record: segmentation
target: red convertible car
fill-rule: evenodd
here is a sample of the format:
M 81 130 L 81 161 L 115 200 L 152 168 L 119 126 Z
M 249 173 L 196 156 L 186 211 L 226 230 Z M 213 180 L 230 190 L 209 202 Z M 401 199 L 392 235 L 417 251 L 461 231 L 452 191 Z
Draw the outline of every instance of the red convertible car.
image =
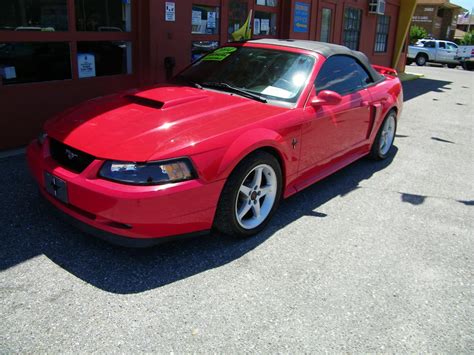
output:
M 360 158 L 369 155 L 376 159 L 387 158 L 393 143 L 398 119 L 401 113 L 403 97 L 402 88 L 394 70 L 370 65 L 365 55 L 342 46 L 311 41 L 263 39 L 226 45 L 203 57 L 180 73 L 168 84 L 133 90 L 88 101 L 64 112 L 47 122 L 40 137 L 29 145 L 27 153 L 29 165 L 44 197 L 83 228 L 114 243 L 132 246 L 148 246 L 172 237 L 199 234 L 214 229 L 226 234 L 246 237 L 261 231 L 275 212 L 281 199 L 288 197 Z

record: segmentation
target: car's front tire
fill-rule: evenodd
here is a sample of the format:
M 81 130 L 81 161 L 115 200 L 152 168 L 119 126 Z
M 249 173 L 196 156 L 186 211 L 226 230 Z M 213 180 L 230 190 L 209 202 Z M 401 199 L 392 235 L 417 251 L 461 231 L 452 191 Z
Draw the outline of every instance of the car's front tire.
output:
M 239 163 L 229 177 L 223 189 L 218 205 L 214 222 L 214 228 L 225 234 L 237 237 L 248 237 L 257 233 L 264 229 L 264 228 L 276 211 L 281 198 L 282 188 L 282 171 L 278 160 L 271 154 L 264 151 L 256 151 Z
M 395 110 L 391 110 L 385 118 L 377 133 L 377 134 L 371 149 L 370 155 L 373 159 L 378 160 L 383 160 L 388 156 L 393 145 L 394 139 L 396 134 L 397 122 L 397 115 Z

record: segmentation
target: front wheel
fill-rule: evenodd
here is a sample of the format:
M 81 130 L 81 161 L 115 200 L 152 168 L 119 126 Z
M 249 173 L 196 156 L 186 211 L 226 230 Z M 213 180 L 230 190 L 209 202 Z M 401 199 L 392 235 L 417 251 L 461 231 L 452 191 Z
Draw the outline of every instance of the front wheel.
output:
M 378 160 L 382 160 L 386 158 L 389 154 L 391 148 L 392 148 L 396 132 L 397 124 L 396 120 L 396 116 L 397 116 L 395 111 L 391 111 L 387 116 L 381 126 L 377 134 L 372 147 L 370 155 L 373 159 Z
M 281 197 L 282 187 L 282 173 L 280 165 L 277 159 L 272 155 L 263 151 L 257 151 L 243 160 L 234 170 L 229 177 L 222 192 L 218 205 L 214 222 L 214 227 L 222 233 L 238 237 L 248 237 L 262 231 L 276 211 Z
M 457 67 L 458 64 L 452 63 L 448 64 L 447 63 L 448 68 L 449 68 L 453 69 Z

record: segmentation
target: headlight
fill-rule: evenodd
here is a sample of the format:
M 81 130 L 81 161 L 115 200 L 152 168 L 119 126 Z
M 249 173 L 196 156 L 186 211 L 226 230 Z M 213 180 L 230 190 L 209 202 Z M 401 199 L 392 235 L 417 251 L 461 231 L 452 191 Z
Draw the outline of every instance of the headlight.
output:
M 99 174 L 103 178 L 128 184 L 137 185 L 155 185 L 183 181 L 193 179 L 197 176 L 189 159 L 177 159 L 158 162 L 141 163 L 114 161 L 106 161 L 101 168 Z

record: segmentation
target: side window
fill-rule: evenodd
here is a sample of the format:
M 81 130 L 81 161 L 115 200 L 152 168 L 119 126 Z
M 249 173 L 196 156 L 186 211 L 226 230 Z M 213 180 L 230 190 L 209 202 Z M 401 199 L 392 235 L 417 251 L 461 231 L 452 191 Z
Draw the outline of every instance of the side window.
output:
M 345 95 L 349 93 L 363 89 L 365 86 L 373 81 L 367 72 L 358 62 L 355 58 L 342 55 L 337 55 L 327 59 L 317 76 L 315 83 L 316 92 L 318 93 L 323 90 L 329 90 L 337 92 L 341 95 Z
M 428 41 L 424 43 L 424 47 L 427 48 L 435 48 L 435 42 L 433 41 Z
M 456 50 L 458 47 L 457 45 L 453 43 L 447 42 L 447 45 L 448 49 L 452 50 Z
M 446 48 L 446 43 L 444 42 L 440 42 L 442 41 L 438 42 L 439 44 L 439 48 L 444 49 Z

